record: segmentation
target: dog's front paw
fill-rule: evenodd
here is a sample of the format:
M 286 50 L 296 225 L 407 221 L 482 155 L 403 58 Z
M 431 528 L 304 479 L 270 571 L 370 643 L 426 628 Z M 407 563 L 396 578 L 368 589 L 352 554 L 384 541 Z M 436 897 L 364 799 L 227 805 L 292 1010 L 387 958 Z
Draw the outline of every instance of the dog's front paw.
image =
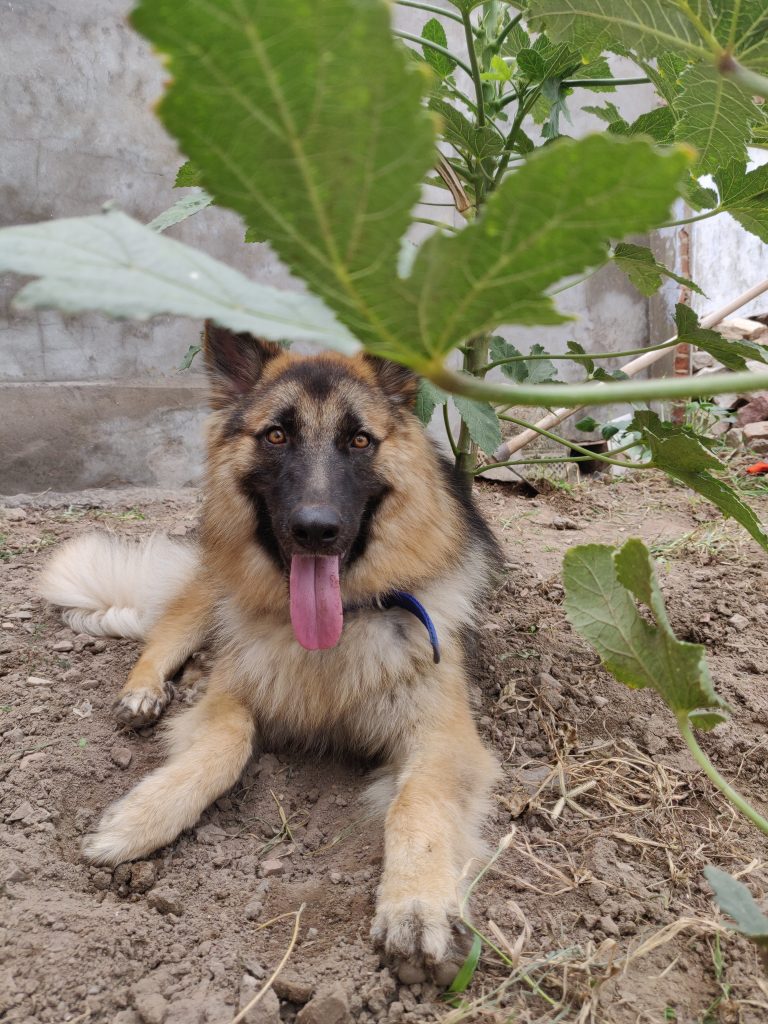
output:
M 129 690 L 120 695 L 113 705 L 113 712 L 118 723 L 129 728 L 138 729 L 156 722 L 170 701 L 173 691 L 171 682 L 167 680 L 160 686 Z
M 144 780 L 127 795 L 108 807 L 94 832 L 85 836 L 82 845 L 84 855 L 90 862 L 114 866 L 123 862 L 143 857 L 174 840 L 188 823 L 182 815 L 185 809 L 183 800 L 175 802 L 172 789 L 164 785 L 162 773 L 155 773 Z
M 426 899 L 410 899 L 399 902 L 380 900 L 371 930 L 372 939 L 388 960 L 394 963 L 400 980 L 407 985 L 422 982 L 429 977 L 442 987 L 451 983 L 469 952 L 471 945 L 471 937 L 467 928 L 443 901 L 430 901 Z

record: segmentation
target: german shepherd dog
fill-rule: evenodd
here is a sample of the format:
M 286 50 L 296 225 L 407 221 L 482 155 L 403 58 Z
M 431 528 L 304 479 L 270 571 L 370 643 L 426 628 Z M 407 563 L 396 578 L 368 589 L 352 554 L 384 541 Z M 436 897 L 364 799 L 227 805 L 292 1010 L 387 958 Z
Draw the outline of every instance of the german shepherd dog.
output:
M 40 590 L 76 631 L 146 638 L 147 645 L 115 703 L 117 721 L 135 728 L 157 720 L 170 699 L 170 680 L 192 653 L 210 641 L 216 655 L 205 693 L 197 704 L 172 719 L 168 727 L 169 760 L 109 808 L 83 847 L 88 860 L 108 866 L 146 856 L 194 825 L 205 808 L 234 785 L 256 748 L 298 742 L 312 748 L 345 748 L 384 767 L 372 791 L 385 816 L 384 863 L 371 934 L 389 960 L 447 983 L 463 960 L 466 938 L 458 919 L 463 868 L 481 852 L 480 828 L 496 763 L 479 739 L 471 711 L 462 645 L 499 555 L 494 538 L 413 412 L 419 381 L 410 371 L 374 356 L 298 356 L 270 343 L 208 324 L 204 341 L 212 410 L 207 429 L 207 480 L 199 546 L 156 536 L 140 545 L 97 533 L 76 539 L 61 549 L 45 573 Z

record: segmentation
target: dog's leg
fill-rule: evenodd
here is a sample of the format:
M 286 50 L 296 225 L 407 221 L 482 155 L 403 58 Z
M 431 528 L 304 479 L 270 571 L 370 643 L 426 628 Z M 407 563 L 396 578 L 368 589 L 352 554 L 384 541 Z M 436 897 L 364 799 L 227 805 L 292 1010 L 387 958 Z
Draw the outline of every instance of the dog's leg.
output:
M 455 707 L 448 710 L 442 721 L 413 732 L 409 753 L 399 768 L 395 794 L 386 816 L 384 868 L 371 935 L 388 957 L 396 961 L 405 981 L 416 981 L 431 973 L 440 984 L 450 983 L 469 949 L 468 936 L 458 920 L 462 871 L 469 860 L 482 852 L 479 829 L 486 806 L 486 793 L 497 771 L 494 760 L 481 743 L 466 703 L 457 696 Z
M 237 781 L 251 754 L 256 731 L 252 713 L 242 700 L 215 684 L 223 676 L 220 670 L 215 670 L 208 691 L 199 703 L 175 719 L 170 728 L 171 757 L 165 765 L 151 773 L 126 796 L 107 809 L 96 831 L 85 839 L 83 847 L 86 856 L 90 861 L 112 865 L 144 856 L 171 842 L 185 829 L 195 824 L 203 810 Z
M 163 712 L 171 696 L 170 678 L 205 641 L 209 630 L 213 598 L 210 587 L 198 575 L 187 589 L 172 602 L 151 631 L 147 645 L 115 701 L 114 713 L 119 723 L 134 728 L 139 728 L 155 721 Z

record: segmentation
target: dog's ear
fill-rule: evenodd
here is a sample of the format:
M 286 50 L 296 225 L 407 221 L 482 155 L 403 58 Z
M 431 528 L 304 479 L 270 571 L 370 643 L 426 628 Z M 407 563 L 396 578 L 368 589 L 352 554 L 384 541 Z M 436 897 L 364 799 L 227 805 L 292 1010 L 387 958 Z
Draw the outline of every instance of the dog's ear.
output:
M 408 407 L 414 407 L 419 388 L 420 380 L 419 376 L 410 369 L 392 361 L 379 357 L 365 354 L 363 358 L 368 367 L 373 370 L 378 385 L 391 401 L 396 404 Z
M 238 333 L 215 324 L 211 321 L 206 321 L 203 335 L 205 360 L 209 381 L 211 406 L 215 409 L 220 409 L 236 402 L 254 386 L 259 379 L 267 362 L 280 354 L 283 350 L 280 345 L 257 338 L 247 333 Z

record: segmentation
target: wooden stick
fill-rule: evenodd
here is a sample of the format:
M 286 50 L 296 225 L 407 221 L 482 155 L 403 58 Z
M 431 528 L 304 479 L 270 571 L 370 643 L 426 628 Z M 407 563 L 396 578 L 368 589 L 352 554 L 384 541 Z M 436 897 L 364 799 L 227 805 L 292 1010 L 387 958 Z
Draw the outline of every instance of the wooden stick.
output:
M 708 315 L 702 319 L 701 326 L 705 328 L 713 327 L 734 312 L 768 290 L 768 278 L 745 292 L 717 311 Z M 493 457 L 496 462 L 505 461 L 540 435 L 536 429 L 528 428 L 505 442 L 495 451 Z M 633 359 L 622 368 L 624 373 L 631 378 L 662 358 L 670 350 L 660 349 L 644 354 Z M 536 423 L 536 427 L 545 430 L 550 429 L 582 410 L 584 406 L 573 408 L 561 408 L 553 411 Z M 673 342 L 678 335 L 669 338 L 667 343 Z M 602 386 L 599 382 L 596 387 Z

